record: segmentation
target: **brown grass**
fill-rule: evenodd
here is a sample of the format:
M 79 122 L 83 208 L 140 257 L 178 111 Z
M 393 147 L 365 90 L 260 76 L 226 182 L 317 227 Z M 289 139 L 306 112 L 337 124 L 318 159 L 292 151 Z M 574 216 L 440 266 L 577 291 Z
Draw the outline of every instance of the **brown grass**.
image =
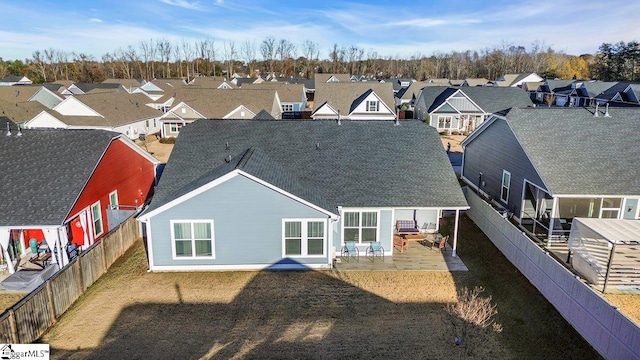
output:
M 300 358 L 401 358 L 457 359 L 462 357 L 445 320 L 444 306 L 455 299 L 457 288 L 485 286 L 485 295 L 491 296 L 498 312 L 496 319 L 503 327 L 503 333 L 492 335 L 483 348 L 479 349 L 474 358 L 572 358 L 591 359 L 600 357 L 561 317 L 549 304 L 504 258 L 466 217 L 461 223 L 459 253 L 470 271 L 457 273 L 434 272 L 254 272 L 146 273 L 144 248 L 140 242 L 86 293 L 41 340 L 51 345 L 53 358 Z

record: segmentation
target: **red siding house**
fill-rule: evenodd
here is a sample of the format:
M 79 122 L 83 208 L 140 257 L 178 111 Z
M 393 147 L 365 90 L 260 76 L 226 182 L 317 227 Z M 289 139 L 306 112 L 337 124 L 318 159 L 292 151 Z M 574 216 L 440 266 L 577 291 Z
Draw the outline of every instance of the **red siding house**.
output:
M 64 266 L 68 261 L 66 249 L 71 242 L 81 248 L 88 247 L 141 208 L 154 189 L 158 161 L 122 134 L 103 130 L 27 130 L 9 129 L 0 139 L 0 258 L 0 264 L 6 264 L 10 272 L 15 272 L 20 257 L 30 254 L 30 240 L 35 239 L 42 248 L 47 248 L 53 252 L 52 261 L 60 267 Z

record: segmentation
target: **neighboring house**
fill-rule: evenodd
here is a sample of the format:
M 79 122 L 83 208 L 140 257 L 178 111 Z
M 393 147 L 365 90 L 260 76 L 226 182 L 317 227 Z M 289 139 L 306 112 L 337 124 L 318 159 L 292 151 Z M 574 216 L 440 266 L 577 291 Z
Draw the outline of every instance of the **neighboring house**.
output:
M 119 132 L 126 135 L 131 139 L 137 139 L 140 135 L 160 132 L 160 120 L 161 112 L 145 105 L 149 100 L 145 95 L 137 93 L 132 95 L 120 90 L 110 90 L 112 91 L 93 92 L 83 95 L 70 96 L 50 110 L 43 111 L 25 123 L 26 128 L 58 128 L 81 129 L 101 129 Z
M 68 262 L 64 250 L 69 241 L 84 248 L 94 243 L 143 205 L 154 186 L 158 161 L 127 138 L 118 133 L 99 130 L 20 130 L 12 128 L 10 134 L 3 134 L 0 138 L 0 163 L 2 167 L 2 190 L 0 194 L 0 245 L 3 259 L 11 259 L 8 270 L 14 273 L 19 257 L 29 252 L 29 240 L 34 238 L 40 243 L 44 242 L 55 254 L 54 259 L 61 267 Z
M 342 74 L 322 73 L 316 73 L 314 76 L 315 85 L 317 86 L 319 83 L 338 82 L 351 82 L 351 76 L 348 74 Z
M 45 106 L 38 102 L 29 102 L 11 103 L 1 100 L 0 101 L 0 118 L 8 118 L 13 122 L 22 126 L 28 121 L 43 111 L 49 110 Z M 0 125 L 0 130 L 5 130 L 5 124 L 3 121 Z
M 43 85 L 24 85 L 17 87 L 0 87 L 0 100 L 15 104 L 15 103 L 38 102 L 45 107 L 50 109 L 62 102 L 63 98 Z
M 522 89 L 524 83 L 529 83 L 542 82 L 544 79 L 535 73 L 521 73 L 519 74 L 506 74 L 497 79 L 493 84 L 493 86 L 500 87 L 521 87 Z
M 415 220 L 419 226 L 429 223 L 438 225 L 443 210 L 460 211 L 468 207 L 437 133 L 420 122 L 406 121 L 395 127 L 393 121 L 286 121 L 200 120 L 184 128 L 176 143 L 152 201 L 139 218 L 146 228 L 150 271 L 190 271 L 199 270 L 331 268 L 346 240 L 355 241 L 363 256 L 371 240 L 380 242 L 387 256 L 393 256 L 394 223 L 398 220 Z M 455 255 L 457 227 L 452 232 Z
M 618 82 L 618 83 L 599 94 L 595 97 L 597 104 L 608 104 L 614 106 L 640 106 L 640 86 L 637 84 L 633 84 L 625 82 Z
M 628 130 L 637 128 L 640 121 L 640 114 L 637 109 L 619 108 L 609 108 L 610 118 L 600 111 L 596 117 L 592 108 L 512 108 L 506 116 L 494 115 L 461 143 L 464 149 L 462 180 L 471 187 L 509 211 L 517 221 L 528 227 L 529 231 L 547 237 L 568 235 L 573 217 L 630 219 L 639 219 L 640 197 L 640 162 L 636 148 L 640 142 L 640 132 Z
M 280 103 L 281 114 L 282 119 L 290 119 L 301 118 L 301 112 L 309 110 L 307 107 L 307 99 L 304 85 L 300 84 L 292 84 L 280 82 L 262 82 L 264 83 L 252 84 L 246 84 L 241 88 L 244 90 L 250 90 L 254 89 L 261 90 L 272 90 L 277 92 Z
M 123 89 L 130 93 L 130 94 L 135 93 L 140 89 L 140 87 L 144 82 L 144 80 L 138 79 L 120 79 L 110 78 L 112 79 L 107 79 L 103 81 L 103 83 L 108 84 L 117 84 L 121 85 Z
M 473 87 L 478 86 L 490 86 L 491 82 L 488 80 L 484 78 L 466 78 L 468 79 L 464 79 L 460 85 L 461 86 Z
M 89 94 L 87 93 L 95 91 L 112 90 L 117 89 L 128 93 L 128 89 L 120 83 L 73 83 L 60 93 L 65 97 L 76 95 Z
M 28 78 L 26 76 L 8 75 L 0 80 L 0 86 L 5 86 L 24 85 L 31 85 L 32 81 Z
M 572 90 L 569 94 L 569 98 L 568 107 L 584 107 L 595 106 L 596 102 L 596 96 L 617 85 L 617 82 L 586 81 L 577 81 L 572 84 Z
M 576 80 L 557 80 L 547 79 L 533 92 L 530 91 L 530 97 L 533 102 L 537 104 L 564 106 L 568 103 L 568 98 L 573 89 L 572 85 Z
M 423 87 L 430 86 L 430 83 L 424 82 L 420 82 L 416 81 L 411 83 L 408 87 L 401 88 L 395 95 L 395 105 L 399 108 L 403 106 L 403 104 L 407 104 L 408 110 L 412 110 L 415 104 L 415 102 L 420 93 Z
M 454 131 L 468 133 L 472 131 L 488 118 L 491 114 L 503 112 L 514 106 L 531 106 L 532 103 L 526 92 L 519 88 L 477 87 L 432 87 L 424 87 L 414 105 L 414 118 L 425 121 L 429 125 L 435 128 L 440 132 L 445 131 L 453 132 Z
M 240 89 L 226 90 L 212 89 L 184 88 L 176 91 L 175 105 L 160 118 L 162 137 L 177 137 L 183 126 L 199 119 L 252 119 L 264 110 L 275 119 L 280 119 L 282 111 L 277 91 L 266 89 Z M 261 114 L 260 118 L 265 118 Z
M 312 119 L 336 119 L 359 120 L 392 120 L 396 118 L 396 114 L 392 83 L 360 82 L 335 83 L 329 82 L 316 82 L 316 87 L 314 105 L 314 109 L 311 115 Z

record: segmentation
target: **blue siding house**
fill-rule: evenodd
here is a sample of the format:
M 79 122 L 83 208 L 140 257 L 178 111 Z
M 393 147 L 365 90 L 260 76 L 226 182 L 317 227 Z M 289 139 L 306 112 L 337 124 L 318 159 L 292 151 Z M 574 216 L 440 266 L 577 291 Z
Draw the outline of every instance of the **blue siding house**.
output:
M 443 210 L 459 211 L 469 209 L 436 131 L 418 121 L 393 122 L 343 121 L 289 121 L 199 120 L 184 127 L 176 143 L 152 201 L 139 218 L 146 230 L 150 271 L 234 270 L 243 269 L 330 269 L 346 240 L 355 241 L 363 254 L 372 240 L 380 242 L 387 256 L 393 256 L 393 237 L 396 220 L 415 220 L 417 224 L 438 223 Z M 457 239 L 457 228 L 453 237 Z
M 640 121 L 640 114 L 636 109 L 624 108 L 597 109 L 591 108 L 542 108 L 513 108 L 504 116 L 494 115 L 462 142 L 464 149 L 462 173 L 462 180 L 485 197 L 508 211 L 527 230 L 550 241 L 568 238 L 572 220 L 577 217 L 627 219 L 640 219 L 640 162 L 637 151 L 637 145 L 640 141 L 640 132 L 631 130 L 637 128 Z

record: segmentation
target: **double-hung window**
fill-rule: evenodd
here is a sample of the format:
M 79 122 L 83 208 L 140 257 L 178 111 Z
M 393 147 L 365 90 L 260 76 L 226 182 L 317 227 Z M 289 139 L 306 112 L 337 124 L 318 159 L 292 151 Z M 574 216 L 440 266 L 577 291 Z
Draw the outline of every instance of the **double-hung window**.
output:
M 312 256 L 324 256 L 326 239 L 325 230 L 325 220 L 312 220 L 288 219 L 283 221 L 283 256 L 293 257 Z
M 100 201 L 98 201 L 91 206 L 91 211 L 93 222 L 94 236 L 96 237 L 102 234 L 104 230 L 103 228 L 102 215 L 101 210 Z
M 501 194 L 500 198 L 503 202 L 508 203 L 508 201 L 510 186 L 511 175 L 509 171 L 503 170 L 501 189 Z
M 213 224 L 213 220 L 171 220 L 171 231 L 172 243 L 174 250 L 174 258 L 198 258 L 202 257 L 211 258 L 215 258 L 214 247 Z
M 370 112 L 375 112 L 379 111 L 379 101 L 367 101 L 367 111 Z
M 178 133 L 182 127 L 183 125 L 183 123 L 170 123 L 170 132 L 173 133 Z
M 359 212 L 348 212 L 343 213 L 343 241 L 355 241 L 359 243 L 373 242 L 377 241 L 378 225 L 378 212 L 372 212 L 363 211 Z
M 285 112 L 292 112 L 293 110 L 293 104 L 282 104 L 282 111 Z
M 438 128 L 443 129 L 450 129 L 451 127 L 452 120 L 452 116 L 439 116 L 438 119 Z

